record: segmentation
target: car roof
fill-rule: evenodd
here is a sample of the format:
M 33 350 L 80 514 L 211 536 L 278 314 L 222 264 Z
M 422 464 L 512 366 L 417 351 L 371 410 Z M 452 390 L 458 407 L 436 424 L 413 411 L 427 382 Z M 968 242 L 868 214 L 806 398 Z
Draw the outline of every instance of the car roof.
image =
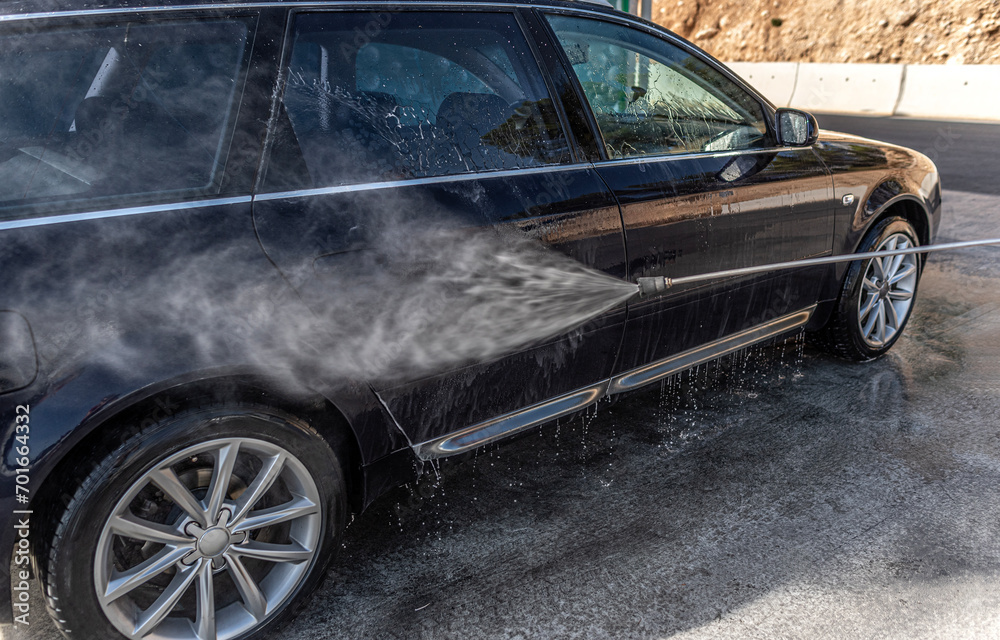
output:
M 339 6 L 355 4 L 349 0 L 317 0 L 313 2 L 298 0 L 259 0 L 241 1 L 211 0 L 0 0 L 0 22 L 24 15 L 97 12 L 108 11 L 217 6 L 233 7 L 238 6 L 272 6 L 286 4 L 299 4 Z M 616 12 L 606 0 L 423 0 L 395 0 L 386 4 L 398 7 L 413 3 L 447 6 L 492 5 L 504 4 L 533 5 L 584 6 L 594 9 L 603 9 L 611 13 Z M 370 4 L 365 1 L 356 4 Z

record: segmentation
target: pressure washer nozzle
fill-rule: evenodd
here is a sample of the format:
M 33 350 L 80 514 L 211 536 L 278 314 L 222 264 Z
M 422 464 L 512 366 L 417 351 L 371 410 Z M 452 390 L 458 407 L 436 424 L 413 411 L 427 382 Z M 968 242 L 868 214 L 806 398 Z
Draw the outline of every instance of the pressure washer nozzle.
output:
M 649 296 L 662 294 L 668 289 L 672 287 L 673 283 L 670 278 L 661 276 L 653 277 L 641 277 L 637 279 L 640 296 Z

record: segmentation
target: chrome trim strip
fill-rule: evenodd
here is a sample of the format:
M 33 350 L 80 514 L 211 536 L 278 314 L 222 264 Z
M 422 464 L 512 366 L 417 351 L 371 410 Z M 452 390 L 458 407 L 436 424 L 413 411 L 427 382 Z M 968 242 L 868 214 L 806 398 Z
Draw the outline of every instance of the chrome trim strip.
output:
M 609 386 L 609 395 L 632 390 L 693 367 L 729 354 L 756 343 L 805 325 L 809 320 L 816 308 L 815 304 L 806 309 L 778 318 L 711 343 L 703 345 L 631 371 L 612 379 Z
M 536 426 L 582 409 L 596 402 L 606 396 L 608 380 L 605 380 L 594 386 L 578 390 L 532 406 L 472 426 L 440 438 L 415 445 L 414 450 L 419 459 L 428 460 L 458 454 L 481 446 L 531 427 Z
M 320 11 L 333 9 L 338 10 L 371 5 L 386 6 L 383 0 L 343 0 L 339 2 L 301 1 L 285 2 L 259 2 L 237 3 L 232 2 L 220 3 L 192 4 L 152 7 L 147 6 L 119 7 L 95 9 L 83 9 L 68 11 L 55 11 L 0 15 L 0 24 L 50 18 L 100 16 L 130 13 L 162 13 L 192 11 L 249 10 L 274 8 L 315 9 Z M 566 10 L 564 6 L 535 4 L 519 2 L 488 2 L 467 4 L 445 0 L 414 0 L 401 5 L 394 5 L 394 10 L 411 6 L 452 8 L 469 10 L 481 7 L 492 9 L 499 8 L 534 8 Z M 585 6 L 574 10 L 580 12 L 608 16 L 608 13 L 596 11 Z
M 379 182 L 362 183 L 283 192 L 256 194 L 255 201 L 266 201 L 317 196 L 419 185 L 423 185 L 474 180 L 481 180 L 513 176 L 587 169 L 593 169 L 593 165 L 589 163 L 574 163 L 570 164 L 504 170 L 489 172 L 477 172 Z
M 84 9 L 69 11 L 56 11 L 20 14 L 14 14 L 0 15 L 0 24 L 13 23 L 28 20 L 59 18 L 65 17 L 69 18 L 95 16 L 105 16 L 129 13 L 150 13 L 154 14 L 189 11 L 203 9 L 211 11 L 221 9 L 233 10 L 277 6 L 277 2 L 258 5 L 226 3 L 227 4 L 199 4 L 149 7 L 136 6 L 132 7 L 120 7 L 96 9 Z
M 34 217 L 0 222 L 0 231 L 46 225 L 145 214 L 173 210 L 183 210 L 213 206 L 222 206 L 240 204 L 249 204 L 253 199 L 249 196 L 234 197 L 190 202 L 174 203 L 79 213 Z
M 807 150 L 811 147 L 768 147 L 770 148 L 726 151 L 716 152 L 704 152 L 682 153 L 667 155 L 644 156 L 618 159 L 601 160 L 594 163 L 595 167 L 600 168 L 604 166 L 621 165 L 630 165 L 634 164 L 673 161 L 684 159 L 713 158 L 742 155 L 752 155 L 768 153 L 776 153 L 797 150 Z

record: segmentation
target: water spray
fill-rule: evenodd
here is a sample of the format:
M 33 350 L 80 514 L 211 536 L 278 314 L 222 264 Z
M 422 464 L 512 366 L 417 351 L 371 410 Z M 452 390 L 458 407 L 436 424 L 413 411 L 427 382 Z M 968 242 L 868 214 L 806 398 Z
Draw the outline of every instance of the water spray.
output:
M 805 259 L 711 272 L 696 275 L 673 278 L 662 276 L 641 277 L 637 279 L 638 295 L 645 297 L 661 294 L 675 286 L 729 277 L 750 275 L 787 269 L 830 264 L 901 255 L 926 253 L 949 250 L 982 246 L 1000 245 L 1000 239 L 983 239 L 913 247 L 898 249 Z

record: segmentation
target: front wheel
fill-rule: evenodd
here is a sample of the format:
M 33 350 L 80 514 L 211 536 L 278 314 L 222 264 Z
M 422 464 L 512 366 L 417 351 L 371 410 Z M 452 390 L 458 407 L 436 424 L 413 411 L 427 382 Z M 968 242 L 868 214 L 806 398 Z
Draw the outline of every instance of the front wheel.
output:
M 246 640 L 264 638 L 294 614 L 299 604 L 318 584 L 336 546 L 346 507 L 343 475 L 335 454 L 308 426 L 290 417 L 254 407 L 192 409 L 154 426 L 135 433 L 85 475 L 52 534 L 45 574 L 48 608 L 66 636 L 90 639 Z
M 895 256 L 870 259 L 851 263 L 844 281 L 834 314 L 828 324 L 817 336 L 819 345 L 834 354 L 850 360 L 861 361 L 873 359 L 887 352 L 900 336 L 911 314 L 921 273 L 922 262 L 919 254 L 906 254 Z M 859 247 L 859 252 L 905 249 L 918 246 L 917 234 L 911 224 L 902 218 L 894 217 L 879 222 L 868 234 Z

